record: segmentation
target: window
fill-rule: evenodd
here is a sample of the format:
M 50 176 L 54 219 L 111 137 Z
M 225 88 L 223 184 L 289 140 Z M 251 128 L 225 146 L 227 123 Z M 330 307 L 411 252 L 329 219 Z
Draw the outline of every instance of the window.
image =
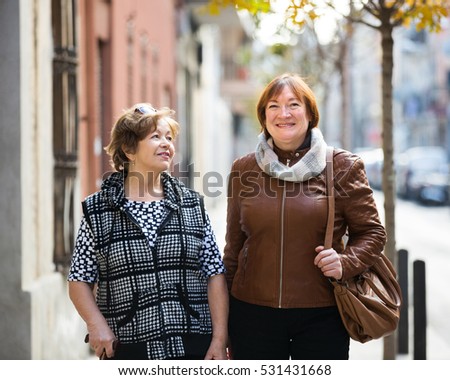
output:
M 65 274 L 69 268 L 74 242 L 74 206 L 75 184 L 78 161 L 78 122 L 77 117 L 78 113 L 77 100 L 77 64 L 78 66 L 76 39 L 76 13 L 75 8 L 76 0 L 52 0 L 52 23 L 54 47 L 53 72 L 53 141 L 54 163 L 54 261 L 56 269 Z

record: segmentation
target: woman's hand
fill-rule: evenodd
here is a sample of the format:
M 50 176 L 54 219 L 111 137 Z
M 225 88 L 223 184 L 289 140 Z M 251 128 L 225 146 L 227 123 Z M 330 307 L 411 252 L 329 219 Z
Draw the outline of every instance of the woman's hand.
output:
M 215 339 L 213 335 L 213 337 L 210 346 L 205 356 L 204 360 L 227 360 L 228 358 L 227 352 L 226 349 L 226 343 L 223 342 L 222 339 Z
M 333 248 L 328 249 L 324 249 L 324 246 L 317 246 L 314 250 L 318 253 L 314 260 L 314 264 L 321 269 L 322 273 L 327 277 L 331 277 L 337 280 L 341 279 L 343 274 L 341 261 L 340 256 Z
M 97 306 L 93 292 L 93 285 L 85 282 L 75 281 L 69 281 L 69 294 L 72 301 L 78 312 L 86 323 L 88 331 L 88 334 L 85 339 L 85 342 L 90 344 L 91 348 L 95 351 L 95 355 L 100 358 L 110 358 L 114 356 L 115 348 L 117 340 L 113 332 L 108 325 L 106 320 Z
M 112 331 L 106 323 L 102 324 L 98 326 L 87 325 L 89 333 L 86 337 L 86 343 L 89 343 L 92 349 L 95 351 L 95 355 L 101 359 L 111 358 L 114 357 L 115 351 L 117 344 L 117 339 Z

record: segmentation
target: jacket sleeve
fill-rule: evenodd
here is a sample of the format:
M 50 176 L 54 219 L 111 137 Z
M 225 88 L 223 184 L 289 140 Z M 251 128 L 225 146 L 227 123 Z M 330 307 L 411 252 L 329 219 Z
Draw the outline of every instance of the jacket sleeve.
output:
M 366 174 L 363 161 L 355 155 L 344 157 L 345 165 L 337 165 L 344 169 L 335 174 L 336 203 L 337 207 L 336 213 L 336 217 L 347 231 L 348 235 L 348 239 L 342 256 L 343 274 L 342 280 L 348 279 L 362 272 L 375 262 L 376 258 L 382 253 L 386 242 L 386 235 L 384 227 L 381 223 L 376 203 L 373 196 L 373 192 L 369 185 Z
M 228 289 L 231 290 L 234 277 L 238 267 L 238 258 L 246 238 L 246 234 L 242 230 L 241 225 L 240 208 L 241 196 L 240 194 L 242 186 L 242 177 L 238 168 L 238 161 L 236 160 L 232 166 L 228 181 L 227 200 L 227 221 L 223 261 L 226 268 L 226 277 Z

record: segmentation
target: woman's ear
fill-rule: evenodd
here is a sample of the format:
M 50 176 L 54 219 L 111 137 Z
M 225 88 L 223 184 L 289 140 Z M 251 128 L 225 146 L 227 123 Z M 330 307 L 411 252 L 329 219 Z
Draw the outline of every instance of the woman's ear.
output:
M 122 147 L 121 145 L 122 150 L 127 158 L 130 162 L 134 161 L 134 153 L 130 151 L 130 149 L 123 144 Z

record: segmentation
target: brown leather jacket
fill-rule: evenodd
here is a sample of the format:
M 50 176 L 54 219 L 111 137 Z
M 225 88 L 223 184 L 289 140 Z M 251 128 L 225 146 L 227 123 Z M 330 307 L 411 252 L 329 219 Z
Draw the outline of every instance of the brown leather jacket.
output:
M 260 169 L 252 153 L 234 161 L 229 179 L 226 244 L 224 254 L 228 286 L 232 296 L 248 303 L 279 308 L 297 308 L 320 307 L 335 305 L 332 286 L 328 280 L 314 264 L 315 247 L 324 243 L 327 214 L 325 172 L 305 182 L 287 182 L 269 176 Z M 334 170 L 336 203 L 333 249 L 342 254 L 343 276 L 344 280 L 364 271 L 383 250 L 386 240 L 385 230 L 380 221 L 372 191 L 368 183 L 362 160 L 350 152 L 334 149 Z M 306 152 L 307 148 L 290 157 L 279 156 L 281 161 L 291 157 L 297 162 Z M 348 240 L 344 249 L 344 239 L 348 230 Z

